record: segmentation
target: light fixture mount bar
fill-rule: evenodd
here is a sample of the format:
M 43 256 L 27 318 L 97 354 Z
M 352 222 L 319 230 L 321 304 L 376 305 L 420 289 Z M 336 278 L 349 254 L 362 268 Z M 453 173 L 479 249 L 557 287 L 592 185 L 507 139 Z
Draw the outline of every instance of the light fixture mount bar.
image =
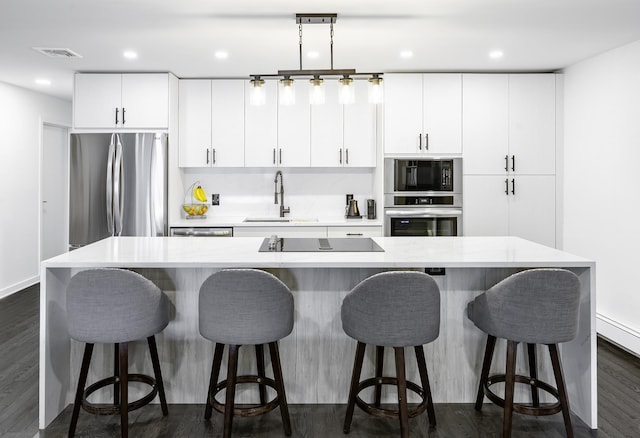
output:
M 296 13 L 296 24 L 334 24 L 337 19 L 337 13 Z
M 301 70 L 278 70 L 278 76 L 315 76 L 319 75 L 328 76 L 355 75 L 357 70 L 353 69 L 323 69 L 305 70 L 299 69 Z

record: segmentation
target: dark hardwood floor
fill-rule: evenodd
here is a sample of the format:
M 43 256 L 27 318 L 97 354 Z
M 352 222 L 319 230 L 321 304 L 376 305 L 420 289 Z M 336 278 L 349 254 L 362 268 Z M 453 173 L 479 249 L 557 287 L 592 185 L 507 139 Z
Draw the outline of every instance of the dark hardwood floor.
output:
M 39 287 L 35 286 L 0 300 L 0 438 L 66 437 L 71 412 L 70 406 L 45 430 L 38 432 L 38 389 Z M 605 438 L 640 437 L 640 360 L 602 339 L 598 339 L 599 431 L 593 433 L 577 418 L 573 418 L 576 437 L 598 437 Z M 203 421 L 204 405 L 169 405 L 169 417 L 162 416 L 159 406 L 154 404 L 130 413 L 130 436 L 135 437 L 203 437 L 220 436 L 222 428 L 222 416 L 214 414 L 211 421 Z M 502 410 L 486 402 L 481 413 L 477 413 L 471 404 L 435 404 L 438 426 L 429 429 L 426 414 L 409 421 L 411 437 L 499 437 L 501 432 Z M 316 437 L 329 438 L 343 436 L 342 427 L 345 405 L 291 405 L 290 410 L 294 437 Z M 549 417 L 528 417 L 515 414 L 513 437 L 559 438 L 565 436 L 560 414 Z M 234 437 L 283 437 L 283 431 L 278 410 L 261 417 L 234 419 Z M 397 421 L 372 418 L 356 408 L 350 436 L 354 438 L 389 437 L 400 436 Z M 119 421 L 117 417 L 92 415 L 81 411 L 76 437 L 119 437 Z

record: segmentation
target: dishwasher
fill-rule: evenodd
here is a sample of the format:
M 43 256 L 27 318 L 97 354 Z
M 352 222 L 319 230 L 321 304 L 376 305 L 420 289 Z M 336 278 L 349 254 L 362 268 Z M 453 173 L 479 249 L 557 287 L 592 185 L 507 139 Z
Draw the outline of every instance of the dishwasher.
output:
M 233 237 L 233 227 L 171 227 L 169 235 L 175 237 Z

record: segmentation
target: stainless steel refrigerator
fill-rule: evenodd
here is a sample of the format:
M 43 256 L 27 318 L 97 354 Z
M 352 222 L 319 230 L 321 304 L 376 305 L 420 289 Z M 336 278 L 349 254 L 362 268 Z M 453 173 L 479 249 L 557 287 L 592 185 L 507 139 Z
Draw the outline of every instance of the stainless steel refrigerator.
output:
M 167 138 L 165 133 L 84 133 L 70 135 L 70 194 L 69 237 L 70 249 L 74 249 L 110 236 L 167 236 Z

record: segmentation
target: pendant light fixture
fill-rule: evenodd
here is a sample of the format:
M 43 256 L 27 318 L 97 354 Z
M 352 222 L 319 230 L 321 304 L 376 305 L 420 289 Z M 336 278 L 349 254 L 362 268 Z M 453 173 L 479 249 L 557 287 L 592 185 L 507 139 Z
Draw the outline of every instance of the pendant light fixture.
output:
M 368 79 L 370 83 L 369 103 L 380 103 L 382 99 L 381 85 L 382 81 L 382 73 L 357 73 L 355 69 L 334 69 L 333 60 L 333 47 L 334 25 L 337 19 L 337 14 L 299 14 L 295 16 L 299 31 L 299 70 L 279 70 L 277 74 L 257 74 L 251 75 L 252 92 L 250 102 L 253 105 L 265 104 L 265 94 L 262 88 L 265 78 L 280 79 L 279 96 L 279 103 L 283 105 L 290 105 L 295 103 L 294 78 L 309 78 L 310 88 L 309 95 L 311 104 L 316 105 L 325 103 L 324 81 L 330 77 L 337 77 L 340 84 L 339 100 L 341 104 L 350 104 L 355 102 L 355 93 L 353 85 L 354 80 Z M 302 38 L 303 24 L 328 24 L 330 28 L 330 69 L 305 70 L 302 66 Z M 256 98 L 252 99 L 255 93 Z

